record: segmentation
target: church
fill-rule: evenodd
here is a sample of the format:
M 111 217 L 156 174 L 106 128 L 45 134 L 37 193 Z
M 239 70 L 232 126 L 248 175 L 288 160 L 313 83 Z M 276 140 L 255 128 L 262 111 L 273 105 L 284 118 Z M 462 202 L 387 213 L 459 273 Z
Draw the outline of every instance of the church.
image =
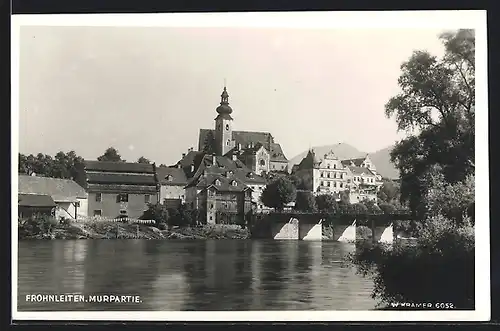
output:
M 266 132 L 238 131 L 233 130 L 233 111 L 229 103 L 229 95 L 224 86 L 220 104 L 216 109 L 217 116 L 214 120 L 214 129 L 201 129 L 199 133 L 199 142 L 198 151 L 190 149 L 174 167 L 182 169 L 186 175 L 187 181 L 185 188 L 185 203 L 187 208 L 200 210 L 205 215 L 208 223 L 218 223 L 218 211 L 236 214 L 242 216 L 251 210 L 261 210 L 265 209 L 260 199 L 262 193 L 267 183 L 265 174 L 278 171 L 287 171 L 288 160 L 285 156 L 279 143 L 276 143 L 273 136 Z

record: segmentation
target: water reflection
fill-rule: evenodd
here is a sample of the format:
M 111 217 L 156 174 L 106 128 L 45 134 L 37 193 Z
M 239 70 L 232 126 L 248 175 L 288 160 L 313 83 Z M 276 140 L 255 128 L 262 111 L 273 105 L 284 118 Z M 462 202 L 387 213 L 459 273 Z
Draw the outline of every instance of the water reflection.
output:
M 80 240 L 76 241 L 24 241 L 19 243 L 19 274 L 18 278 L 19 310 L 217 310 L 309 310 L 373 309 L 375 304 L 370 295 L 373 284 L 371 280 L 360 277 L 353 270 L 340 266 L 343 256 L 353 250 L 354 246 L 335 242 L 223 240 L 215 241 Z M 31 303 L 25 301 L 25 295 L 37 293 L 52 294 L 71 293 L 129 295 L 139 295 L 143 303 Z

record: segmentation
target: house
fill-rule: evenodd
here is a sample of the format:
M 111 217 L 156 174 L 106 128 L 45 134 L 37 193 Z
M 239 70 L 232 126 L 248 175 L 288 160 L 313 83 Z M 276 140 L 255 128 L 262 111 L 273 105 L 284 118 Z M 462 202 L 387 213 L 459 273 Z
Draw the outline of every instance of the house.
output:
M 156 167 L 157 177 L 160 184 L 159 201 L 166 204 L 167 206 L 172 207 L 178 206 L 183 203 L 185 203 L 185 187 L 188 183 L 187 177 L 180 163 L 173 167 Z
M 266 180 L 252 171 L 239 160 L 235 157 L 231 159 L 225 156 L 205 154 L 202 159 L 198 167 L 196 172 L 186 187 L 186 204 L 189 209 L 198 209 L 205 215 L 207 223 L 216 223 L 220 221 L 217 217 L 217 211 L 221 211 L 242 217 L 253 208 L 259 208 L 260 200 L 260 195 L 266 184 Z
M 158 203 L 160 186 L 157 179 L 155 164 L 148 164 L 121 162 L 85 161 L 79 172 L 80 174 L 78 180 L 88 193 L 88 214 L 91 216 L 100 216 L 110 218 L 124 217 L 135 218 L 141 217 L 148 208 L 148 204 L 154 204 Z
M 21 218 L 25 217 L 29 217 L 36 214 L 45 215 L 54 215 L 55 213 L 56 204 L 53 200 L 50 195 L 38 194 L 18 194 L 18 216 Z
M 46 177 L 23 175 L 18 175 L 19 208 L 30 215 L 33 208 L 44 209 L 45 214 L 49 208 L 55 208 L 53 215 L 58 219 L 63 218 L 75 219 L 87 217 L 87 212 L 88 196 L 83 187 L 72 180 Z M 52 201 L 56 205 L 52 207 Z
M 375 166 L 368 157 L 355 159 L 342 160 L 338 159 L 332 151 L 320 157 L 313 150 L 309 150 L 308 153 L 300 163 L 293 168 L 293 174 L 300 178 L 305 185 L 303 188 L 312 192 L 317 195 L 322 194 L 330 194 L 336 196 L 340 200 L 340 193 L 348 190 L 351 203 L 355 203 L 365 199 L 376 200 L 378 190 L 382 184 L 381 180 L 381 176 L 377 174 Z

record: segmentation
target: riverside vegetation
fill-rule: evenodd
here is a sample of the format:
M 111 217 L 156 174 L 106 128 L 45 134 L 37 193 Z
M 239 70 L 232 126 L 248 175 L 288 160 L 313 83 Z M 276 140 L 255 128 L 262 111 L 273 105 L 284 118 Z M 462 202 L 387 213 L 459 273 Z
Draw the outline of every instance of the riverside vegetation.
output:
M 475 309 L 475 239 L 474 234 L 475 214 L 475 76 L 475 36 L 473 30 L 461 30 L 440 35 L 446 53 L 439 59 L 424 51 L 415 51 L 411 58 L 401 66 L 402 73 L 398 81 L 401 92 L 386 103 L 386 116 L 395 116 L 399 129 L 407 131 L 411 134 L 398 143 L 391 153 L 391 159 L 401 173 L 401 201 L 407 204 L 415 218 L 420 220 L 420 225 L 415 229 L 417 240 L 412 244 L 396 244 L 391 246 L 369 245 L 361 247 L 348 258 L 363 275 L 370 274 L 374 280 L 373 297 L 378 299 L 381 307 L 390 307 L 396 303 L 449 303 L 460 309 Z

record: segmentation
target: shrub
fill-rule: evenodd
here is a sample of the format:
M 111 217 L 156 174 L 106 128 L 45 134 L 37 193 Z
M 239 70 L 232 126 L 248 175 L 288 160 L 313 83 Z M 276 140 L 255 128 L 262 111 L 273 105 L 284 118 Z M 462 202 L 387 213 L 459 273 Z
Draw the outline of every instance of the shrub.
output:
M 42 236 L 46 235 L 51 234 L 53 229 L 57 226 L 59 222 L 53 216 L 36 214 L 30 217 L 18 219 L 18 233 L 19 237 Z
M 337 212 L 338 210 L 338 203 L 333 195 L 327 194 L 323 194 L 316 196 L 316 204 L 319 211 L 324 212 Z
M 387 203 L 379 203 L 378 206 L 384 214 L 393 214 L 396 212 L 396 208 L 393 204 Z
M 419 236 L 416 244 L 395 244 L 391 248 L 381 245 L 367 245 L 359 248 L 354 254 L 350 255 L 348 259 L 356 265 L 359 272 L 365 275 L 372 274 L 374 281 L 373 297 L 378 299 L 380 304 L 389 304 L 393 302 L 433 303 L 444 302 L 451 302 L 455 307 L 463 309 L 472 309 L 474 305 L 474 234 L 473 227 L 466 221 L 462 225 L 458 225 L 452 220 L 437 216 L 426 221 L 425 227 L 420 229 Z
M 313 192 L 305 191 L 298 191 L 296 197 L 295 209 L 299 211 L 309 212 L 313 212 L 317 210 L 316 202 L 315 198 L 312 193 Z

